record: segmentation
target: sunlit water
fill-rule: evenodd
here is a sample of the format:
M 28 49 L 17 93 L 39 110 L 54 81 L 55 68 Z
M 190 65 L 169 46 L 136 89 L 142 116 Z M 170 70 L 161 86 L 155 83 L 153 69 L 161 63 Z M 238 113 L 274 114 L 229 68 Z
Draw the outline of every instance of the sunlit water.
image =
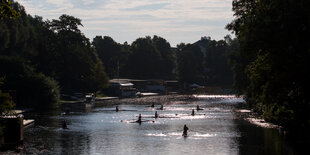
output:
M 24 150 L 24 154 L 133 154 L 220 154 L 292 154 L 297 153 L 292 148 L 277 131 L 276 129 L 268 129 L 255 126 L 241 119 L 236 117 L 231 106 L 244 100 L 231 96 L 214 96 L 210 97 L 204 96 L 186 101 L 183 96 L 179 101 L 178 96 L 168 98 L 164 96 L 148 98 L 155 101 L 155 108 L 151 108 L 149 103 L 144 97 L 145 103 L 134 104 L 135 99 L 130 99 L 130 103 L 120 100 L 113 104 L 113 102 L 102 107 L 95 108 L 88 112 L 72 112 L 67 115 L 52 116 L 30 115 L 36 119 L 36 123 L 34 127 L 25 131 Z M 200 115 L 191 116 L 191 110 L 198 105 L 205 110 L 195 112 Z M 182 135 L 182 130 L 185 123 L 189 128 L 189 136 L 185 138 Z M 140 113 L 144 118 L 142 119 L 150 121 L 140 123 L 132 123 Z M 61 129 L 61 123 L 65 120 L 68 124 L 68 129 Z M 116 103 L 121 110 L 133 110 L 131 111 L 114 111 Z M 152 118 L 156 110 L 160 118 Z M 164 104 L 164 110 L 158 110 L 160 104 Z

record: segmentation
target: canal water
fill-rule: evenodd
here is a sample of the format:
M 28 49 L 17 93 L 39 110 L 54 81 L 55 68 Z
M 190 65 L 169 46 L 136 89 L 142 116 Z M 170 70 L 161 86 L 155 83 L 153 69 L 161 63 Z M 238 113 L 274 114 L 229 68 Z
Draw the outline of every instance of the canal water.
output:
M 101 106 L 87 111 L 72 111 L 68 114 L 61 114 L 53 116 L 38 114 L 33 114 L 25 115 L 25 117 L 30 117 L 36 120 L 35 126 L 25 131 L 24 136 L 24 154 L 122 154 L 126 155 L 135 154 L 200 154 L 227 154 L 231 155 L 238 154 L 299 154 L 277 129 L 262 128 L 252 124 L 237 116 L 233 109 L 234 105 L 244 100 L 233 96 L 196 96 L 194 97 L 174 95 L 167 97 L 168 96 L 145 97 L 146 98 L 116 100 L 101 104 Z M 182 129 L 185 124 L 189 127 L 188 137 L 182 137 Z M 191 115 L 192 110 L 198 105 L 205 110 L 196 111 L 194 116 Z M 134 122 L 140 113 L 144 122 L 140 124 Z M 62 122 L 67 122 L 68 129 L 62 129 Z M 156 110 L 160 118 L 152 118 Z M 119 105 L 120 111 L 116 112 L 114 106 Z M 160 104 L 164 104 L 164 109 L 160 111 Z M 154 108 L 150 107 L 152 103 L 156 104 Z

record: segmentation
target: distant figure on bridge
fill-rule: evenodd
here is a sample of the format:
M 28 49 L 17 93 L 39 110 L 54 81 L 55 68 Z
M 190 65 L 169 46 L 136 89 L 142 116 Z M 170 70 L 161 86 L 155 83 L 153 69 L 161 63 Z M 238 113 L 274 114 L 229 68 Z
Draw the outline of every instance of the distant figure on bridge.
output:
M 156 110 L 155 114 L 155 118 L 158 118 L 158 115 Z
M 116 107 L 116 112 L 120 111 L 119 110 L 118 104 Z
M 139 119 L 135 122 L 140 123 L 142 122 L 142 118 L 141 114 L 139 114 L 138 118 Z
M 188 131 L 189 129 L 185 124 L 183 128 L 183 132 L 182 136 L 187 137 L 188 135 Z
M 192 111 L 191 115 L 194 116 L 195 114 L 195 112 L 193 108 Z

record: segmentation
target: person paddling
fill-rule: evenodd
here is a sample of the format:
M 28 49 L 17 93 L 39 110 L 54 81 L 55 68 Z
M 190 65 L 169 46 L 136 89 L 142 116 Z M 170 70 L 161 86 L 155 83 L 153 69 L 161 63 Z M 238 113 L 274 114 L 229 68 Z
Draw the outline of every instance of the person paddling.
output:
M 198 106 L 200 105 L 197 105 L 196 110 L 204 110 Z
M 165 109 L 163 107 L 163 105 L 161 105 L 160 110 L 161 110 Z
M 120 111 L 119 110 L 118 104 L 116 107 L 116 112 Z
M 188 131 L 189 129 L 185 124 L 183 128 L 183 132 L 182 136 L 186 137 L 188 135 Z
M 156 110 L 155 114 L 155 118 L 158 118 L 158 115 Z
M 140 123 L 142 122 L 142 118 L 141 114 L 139 114 L 138 118 L 139 119 L 135 122 Z
M 153 109 L 155 105 L 154 104 L 153 102 L 151 105 L 151 106 Z
M 194 116 L 195 114 L 195 112 L 193 108 L 192 111 L 191 115 Z

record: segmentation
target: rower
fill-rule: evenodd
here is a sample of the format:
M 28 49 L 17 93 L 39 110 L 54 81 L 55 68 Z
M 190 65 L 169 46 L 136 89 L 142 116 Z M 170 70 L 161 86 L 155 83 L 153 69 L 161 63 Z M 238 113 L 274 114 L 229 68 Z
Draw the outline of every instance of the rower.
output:
M 196 110 L 203 110 L 198 106 L 200 105 L 197 105 Z
M 187 131 L 190 129 L 185 125 L 184 125 L 183 130 L 183 134 L 181 135 L 185 137 L 189 134 L 188 133 Z
M 142 118 L 141 114 L 139 114 L 138 118 L 139 119 L 135 122 L 140 123 L 142 122 Z
M 160 110 L 163 110 L 163 105 L 161 105 Z
M 155 114 L 155 118 L 158 118 L 158 115 L 156 110 Z
M 116 107 L 116 112 L 118 112 L 119 111 L 118 104 Z
M 153 109 L 155 105 L 154 104 L 153 102 L 151 105 L 151 106 Z
M 195 112 L 193 108 L 192 111 L 191 115 L 194 116 L 195 114 Z

